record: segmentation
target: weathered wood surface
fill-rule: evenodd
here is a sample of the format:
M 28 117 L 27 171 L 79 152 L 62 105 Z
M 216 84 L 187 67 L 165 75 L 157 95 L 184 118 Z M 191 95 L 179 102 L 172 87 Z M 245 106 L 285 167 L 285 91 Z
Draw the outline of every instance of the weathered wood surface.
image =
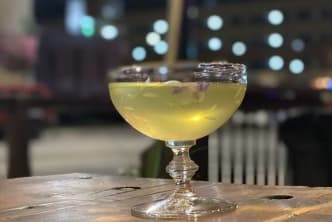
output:
M 174 188 L 172 180 L 132 178 L 81 174 L 67 174 L 50 176 L 0 180 L 0 222 L 10 221 L 39 222 L 45 221 L 54 222 L 80 221 L 114 222 L 145 221 L 130 216 L 130 206 L 160 198 L 169 193 Z M 235 211 L 222 216 L 218 215 L 199 219 L 198 221 L 257 222 L 278 222 L 282 221 L 313 222 L 317 221 L 322 222 L 332 221 L 332 188 L 284 187 L 269 186 L 237 185 L 202 182 L 194 182 L 197 192 L 202 195 L 229 199 L 239 203 L 239 208 Z M 276 194 L 280 197 L 294 197 L 289 199 L 268 199 Z

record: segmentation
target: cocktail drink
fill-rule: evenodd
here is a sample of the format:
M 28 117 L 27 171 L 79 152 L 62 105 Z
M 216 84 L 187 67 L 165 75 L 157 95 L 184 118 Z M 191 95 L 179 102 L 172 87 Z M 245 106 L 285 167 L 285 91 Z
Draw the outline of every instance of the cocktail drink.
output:
M 114 104 L 117 109 L 130 125 L 142 133 L 155 139 L 166 141 L 182 141 L 195 140 L 209 134 L 218 128 L 231 116 L 241 103 L 245 92 L 246 86 L 240 83 L 198 82 L 174 82 L 144 83 L 127 82 L 123 83 L 110 83 L 110 93 Z
M 194 145 L 196 140 L 213 132 L 225 123 L 239 107 L 244 97 L 246 89 L 246 69 L 244 65 L 221 62 L 207 63 L 184 65 L 179 64 L 171 67 L 162 66 L 158 67 L 150 67 L 138 66 L 124 67 L 112 73 L 111 81 L 109 85 L 110 96 L 114 105 L 118 111 L 128 123 L 140 132 L 152 138 L 165 141 L 167 146 L 171 148 L 174 154 L 174 158 L 167 167 L 167 171 L 176 182 L 176 190 L 170 197 L 152 203 L 142 204 L 132 208 L 132 215 L 147 218 L 173 219 L 194 218 L 213 213 L 230 211 L 236 208 L 236 204 L 217 199 L 209 199 L 197 196 L 193 191 L 189 181 L 199 167 L 189 158 L 189 148 Z

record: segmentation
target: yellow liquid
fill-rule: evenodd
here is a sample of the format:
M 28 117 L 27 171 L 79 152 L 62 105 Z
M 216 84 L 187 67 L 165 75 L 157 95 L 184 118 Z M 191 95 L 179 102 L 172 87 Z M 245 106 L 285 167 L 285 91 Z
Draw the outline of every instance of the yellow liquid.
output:
M 178 141 L 195 140 L 210 134 L 226 122 L 237 109 L 243 100 L 247 85 L 238 83 L 219 83 L 215 82 L 205 83 L 190 82 L 180 83 L 144 83 L 124 82 L 122 83 L 110 83 L 109 88 L 112 101 L 116 108 L 129 124 L 142 133 L 155 139 L 167 141 Z

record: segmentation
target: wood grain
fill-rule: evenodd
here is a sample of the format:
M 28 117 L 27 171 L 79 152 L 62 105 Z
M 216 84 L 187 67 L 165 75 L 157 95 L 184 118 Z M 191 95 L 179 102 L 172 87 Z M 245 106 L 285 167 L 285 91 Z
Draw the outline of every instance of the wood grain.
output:
M 135 178 L 82 174 L 72 174 L 0 180 L 0 222 L 17 221 L 33 222 L 52 221 L 58 222 L 69 221 L 125 222 L 134 221 L 145 221 L 130 216 L 130 206 L 162 198 L 171 192 L 174 187 L 172 180 Z M 226 184 L 195 181 L 194 185 L 196 190 L 199 194 L 211 197 L 224 198 L 238 202 L 240 207 L 234 212 L 222 216 L 217 214 L 209 217 L 201 218 L 197 221 L 218 221 L 237 222 L 241 221 L 252 222 L 256 221 L 263 222 L 270 222 L 293 221 L 299 222 L 332 221 L 332 188 L 321 188 L 274 186 L 261 186 Z

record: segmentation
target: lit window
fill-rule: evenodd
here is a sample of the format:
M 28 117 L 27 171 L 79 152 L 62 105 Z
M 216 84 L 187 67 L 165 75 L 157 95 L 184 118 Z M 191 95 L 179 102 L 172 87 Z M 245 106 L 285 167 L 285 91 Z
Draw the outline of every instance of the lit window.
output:
M 282 11 L 275 9 L 273 10 L 271 10 L 268 14 L 267 18 L 270 24 L 274 25 L 278 25 L 282 24 L 284 20 L 284 16 L 282 12 Z
M 269 58 L 268 64 L 270 68 L 270 69 L 275 70 L 275 71 L 280 70 L 282 69 L 284 65 L 284 61 L 282 57 L 277 55 L 274 55 Z
M 106 25 L 102 27 L 100 31 L 101 36 L 105 39 L 110 40 L 115 39 L 118 35 L 118 31 L 117 27 L 116 27 L 112 25 Z
M 209 29 L 216 31 L 216 30 L 220 30 L 222 28 L 223 24 L 223 20 L 220 16 L 216 15 L 212 15 L 208 17 L 207 21 L 207 25 Z
M 268 37 L 268 43 L 270 47 L 274 48 L 278 48 L 282 46 L 284 41 L 283 36 L 281 34 L 277 33 L 271 33 Z
M 134 60 L 139 61 L 143 61 L 146 57 L 146 51 L 144 47 L 138 46 L 136 47 L 132 50 L 132 56 Z
M 232 50 L 233 54 L 235 54 L 237 56 L 241 56 L 245 54 L 247 49 L 246 45 L 244 45 L 246 44 L 240 41 L 236 41 L 238 42 L 234 42 L 232 46 Z
M 208 48 L 213 51 L 216 51 L 221 49 L 222 47 L 222 43 L 221 39 L 217 38 L 218 37 L 212 37 L 214 38 L 210 38 L 208 42 Z
M 298 59 L 294 59 L 290 61 L 289 65 L 289 69 L 291 73 L 295 74 L 299 74 L 303 72 L 304 70 L 304 62 L 302 60 Z
M 155 21 L 153 25 L 153 27 L 154 31 L 160 34 L 164 34 L 167 33 L 168 29 L 168 22 L 165 20 L 160 19 L 160 20 Z

